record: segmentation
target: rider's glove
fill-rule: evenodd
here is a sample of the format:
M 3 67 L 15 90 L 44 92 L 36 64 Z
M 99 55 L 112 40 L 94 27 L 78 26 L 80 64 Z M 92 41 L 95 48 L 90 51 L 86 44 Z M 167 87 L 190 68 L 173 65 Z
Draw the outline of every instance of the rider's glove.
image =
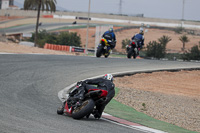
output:
M 79 81 L 78 83 L 77 81 L 77 86 L 78 86 L 82 85 L 83 81 Z

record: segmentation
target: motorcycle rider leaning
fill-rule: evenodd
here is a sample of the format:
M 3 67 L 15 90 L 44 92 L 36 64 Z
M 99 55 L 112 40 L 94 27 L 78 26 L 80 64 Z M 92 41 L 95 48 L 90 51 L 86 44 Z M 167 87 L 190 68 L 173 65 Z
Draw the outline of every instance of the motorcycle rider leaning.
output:
M 80 81 L 76 83 L 78 84 L 82 84 L 82 87 L 78 88 L 81 90 L 79 90 L 79 94 L 78 95 L 79 99 L 84 99 L 84 93 L 90 89 L 98 89 L 107 90 L 108 92 L 106 99 L 106 101 L 100 104 L 98 104 L 97 103 L 96 108 L 92 113 L 93 114 L 95 118 L 99 119 L 100 118 L 105 107 L 110 101 L 114 96 L 115 94 L 115 86 L 113 82 L 113 76 L 110 74 L 106 74 L 104 77 L 95 79 L 88 79 L 84 81 Z M 89 113 L 86 117 L 88 118 L 90 115 Z M 92 85 L 97 85 L 97 87 L 96 87 Z M 68 95 L 72 95 L 74 94 L 70 94 Z
M 107 40 L 111 40 L 111 42 L 109 42 L 111 49 L 114 49 L 116 45 L 116 38 L 113 28 L 111 28 L 103 34 L 102 37 L 106 39 Z
M 142 28 L 139 33 L 134 35 L 134 36 L 131 38 L 133 42 L 134 39 L 137 43 L 138 53 L 139 55 L 139 52 L 142 48 L 144 44 L 144 33 Z

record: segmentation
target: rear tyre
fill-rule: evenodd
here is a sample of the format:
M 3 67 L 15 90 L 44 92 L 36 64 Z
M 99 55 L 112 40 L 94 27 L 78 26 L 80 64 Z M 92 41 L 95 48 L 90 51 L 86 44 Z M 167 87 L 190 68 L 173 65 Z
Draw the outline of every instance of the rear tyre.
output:
M 76 119 L 80 119 L 89 114 L 93 111 L 95 104 L 95 102 L 91 99 L 87 99 L 89 100 L 84 101 L 80 107 L 76 107 L 73 111 L 72 114 L 72 118 Z
M 135 60 L 137 56 L 135 52 L 133 53 L 133 57 Z
M 130 59 L 132 57 L 133 53 L 133 49 L 131 47 L 128 52 L 127 57 L 128 58 Z

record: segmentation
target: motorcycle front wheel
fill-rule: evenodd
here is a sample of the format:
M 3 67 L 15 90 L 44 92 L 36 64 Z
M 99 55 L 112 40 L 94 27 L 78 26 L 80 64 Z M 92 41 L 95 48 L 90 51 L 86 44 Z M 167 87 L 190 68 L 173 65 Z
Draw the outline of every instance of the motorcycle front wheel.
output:
M 59 115 L 63 115 L 64 113 L 64 107 L 59 107 L 57 110 L 57 114 Z
M 96 57 L 101 57 L 101 56 L 103 52 L 103 48 L 102 47 L 98 47 L 96 55 Z
M 110 54 L 111 53 L 106 53 L 108 54 L 104 55 L 106 59 Z
M 87 99 L 89 100 L 85 100 L 82 104 L 81 106 L 75 108 L 72 113 L 72 118 L 76 119 L 80 119 L 89 114 L 93 111 L 95 104 L 95 102 L 91 99 Z

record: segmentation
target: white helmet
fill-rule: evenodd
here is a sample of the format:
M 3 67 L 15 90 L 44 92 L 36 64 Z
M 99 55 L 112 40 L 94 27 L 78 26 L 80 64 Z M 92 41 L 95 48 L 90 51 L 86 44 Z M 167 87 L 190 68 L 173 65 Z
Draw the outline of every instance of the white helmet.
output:
M 112 74 L 106 74 L 104 77 L 105 79 L 113 81 L 113 77 Z

